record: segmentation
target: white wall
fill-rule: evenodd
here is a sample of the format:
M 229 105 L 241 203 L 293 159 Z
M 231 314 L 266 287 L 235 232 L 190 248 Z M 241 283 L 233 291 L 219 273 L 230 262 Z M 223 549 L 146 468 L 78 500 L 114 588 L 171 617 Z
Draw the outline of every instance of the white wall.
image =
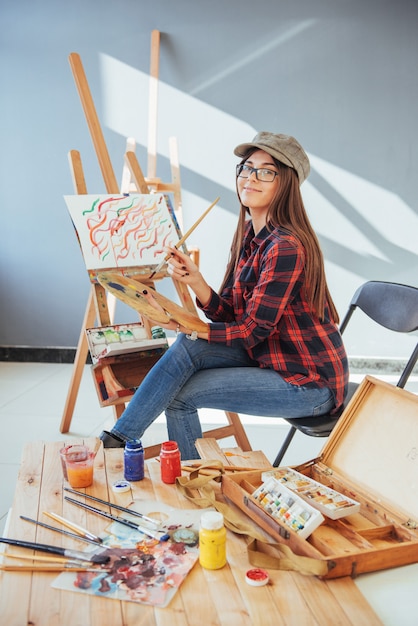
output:
M 416 172 L 418 168 L 416 107 L 418 84 L 416 69 L 418 8 L 414 0 L 402 0 L 395 5 L 385 0 L 347 3 L 270 0 L 257 7 L 247 0 L 196 2 L 181 0 L 75 2 L 17 0 L 0 6 L 2 31 L 0 60 L 1 96 L 0 205 L 3 237 L 0 249 L 0 346 L 76 346 L 90 286 L 62 196 L 73 191 L 66 154 L 72 149 L 80 150 L 89 192 L 106 191 L 67 59 L 73 50 L 81 56 L 118 181 L 121 176 L 126 137 L 134 136 L 138 144 L 137 155 L 146 171 L 150 39 L 153 28 L 161 31 L 158 121 L 158 168 L 161 178 L 168 179 L 168 140 L 178 138 L 186 229 L 218 194 L 222 200 L 189 241 L 201 249 L 201 266 L 210 283 L 219 286 L 236 217 L 233 146 L 252 137 L 257 130 L 272 130 L 295 135 L 305 147 L 312 161 L 312 174 L 302 188 L 309 213 L 323 245 L 331 290 L 342 314 L 356 286 L 368 279 L 392 280 L 418 285 Z M 373 336 L 360 320 L 346 340 L 349 352 L 369 356 L 402 356 L 412 343 L 412 339 L 395 341 L 386 335 Z M 118 321 L 129 321 L 130 312 L 121 308 Z M 160 287 L 170 296 L 173 290 L 167 279 Z

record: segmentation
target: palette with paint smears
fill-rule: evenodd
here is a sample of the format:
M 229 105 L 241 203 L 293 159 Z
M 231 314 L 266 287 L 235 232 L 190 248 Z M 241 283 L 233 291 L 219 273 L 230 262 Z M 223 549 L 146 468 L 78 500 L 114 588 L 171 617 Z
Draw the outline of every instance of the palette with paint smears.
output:
M 139 312 L 140 314 L 149 319 L 162 324 L 166 323 L 170 321 L 174 321 L 190 329 L 200 332 L 207 332 L 208 325 L 196 315 L 186 310 L 172 301 L 148 286 L 138 281 L 115 272 L 103 272 L 98 275 L 98 282 L 106 289 L 116 297 Z M 159 311 L 150 304 L 143 293 L 144 290 L 150 292 L 154 298 L 164 311 Z

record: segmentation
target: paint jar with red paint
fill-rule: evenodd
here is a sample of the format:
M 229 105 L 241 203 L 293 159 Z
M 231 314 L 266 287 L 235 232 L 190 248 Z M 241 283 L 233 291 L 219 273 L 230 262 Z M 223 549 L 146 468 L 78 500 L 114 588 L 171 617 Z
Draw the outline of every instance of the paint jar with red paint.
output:
M 175 483 L 176 477 L 181 476 L 181 455 L 176 441 L 167 441 L 162 443 L 160 453 L 161 478 L 164 483 L 170 484 Z

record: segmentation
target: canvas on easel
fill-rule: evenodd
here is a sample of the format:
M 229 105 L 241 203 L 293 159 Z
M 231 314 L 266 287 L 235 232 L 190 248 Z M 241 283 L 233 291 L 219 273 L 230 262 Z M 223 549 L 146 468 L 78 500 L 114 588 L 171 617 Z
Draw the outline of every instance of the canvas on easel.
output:
M 155 178 L 156 150 L 156 94 L 158 83 L 158 65 L 159 31 L 152 31 L 151 64 L 150 115 L 153 116 L 150 121 L 148 177 L 146 182 L 133 150 L 128 149 L 125 155 L 126 166 L 135 184 L 137 192 L 148 194 L 151 188 L 157 193 L 173 193 L 175 210 L 181 209 L 179 165 L 173 139 L 170 143 L 172 182 L 168 184 Z M 93 325 L 96 320 L 104 327 L 111 323 L 105 288 L 96 280 L 91 280 L 91 288 L 77 348 L 74 366 L 60 427 L 61 432 L 66 433 L 69 429 L 88 349 L 85 330 Z M 80 56 L 75 53 L 70 53 L 69 60 L 105 184 L 107 194 L 121 194 L 118 186 Z M 251 450 L 251 446 L 238 414 L 225 411 L 228 425 L 206 431 L 204 435 L 217 439 L 233 436 L 242 450 Z M 69 156 L 75 191 L 81 195 L 88 195 L 79 152 L 72 150 Z M 196 316 L 197 312 L 187 286 L 179 281 L 172 280 L 184 309 Z M 121 403 L 119 384 L 116 380 L 114 399 L 108 398 L 109 403 L 113 405 L 116 419 L 122 414 L 127 396 Z M 153 288 L 155 281 L 165 277 L 167 272 L 160 272 L 152 278 L 141 279 Z M 145 452 L 146 459 L 159 453 L 159 445 L 148 446 Z M 127 390 L 132 387 L 132 380 L 125 380 L 125 386 Z M 101 381 L 96 380 L 97 390 L 100 398 Z M 173 224 L 177 224 L 173 210 Z M 131 183 L 127 180 L 128 189 Z
M 168 245 L 174 246 L 178 239 L 177 231 L 163 194 L 135 194 L 125 195 L 68 195 L 64 197 L 79 240 L 86 267 L 90 274 L 94 270 L 137 268 L 142 266 L 151 267 L 159 264 L 165 255 L 164 247 Z

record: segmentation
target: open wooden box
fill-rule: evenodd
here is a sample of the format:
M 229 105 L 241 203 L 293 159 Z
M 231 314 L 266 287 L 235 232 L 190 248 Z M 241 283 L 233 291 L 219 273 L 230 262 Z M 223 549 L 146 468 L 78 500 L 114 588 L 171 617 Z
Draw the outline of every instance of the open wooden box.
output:
M 168 345 L 167 346 L 151 348 L 130 354 L 113 356 L 103 358 L 91 368 L 96 391 L 99 399 L 100 406 L 104 407 L 127 402 L 140 384 L 148 372 L 163 355 L 167 349 Z
M 319 457 L 293 468 L 299 472 L 361 503 L 360 512 L 335 520 L 328 518 L 305 539 L 261 509 L 251 494 L 262 484 L 262 470 L 222 477 L 222 488 L 224 495 L 236 504 L 276 541 L 289 546 L 294 553 L 325 561 L 329 570 L 322 578 L 335 578 L 348 575 L 354 577 L 359 574 L 418 562 L 418 396 L 369 376 L 366 376 L 329 437 Z

